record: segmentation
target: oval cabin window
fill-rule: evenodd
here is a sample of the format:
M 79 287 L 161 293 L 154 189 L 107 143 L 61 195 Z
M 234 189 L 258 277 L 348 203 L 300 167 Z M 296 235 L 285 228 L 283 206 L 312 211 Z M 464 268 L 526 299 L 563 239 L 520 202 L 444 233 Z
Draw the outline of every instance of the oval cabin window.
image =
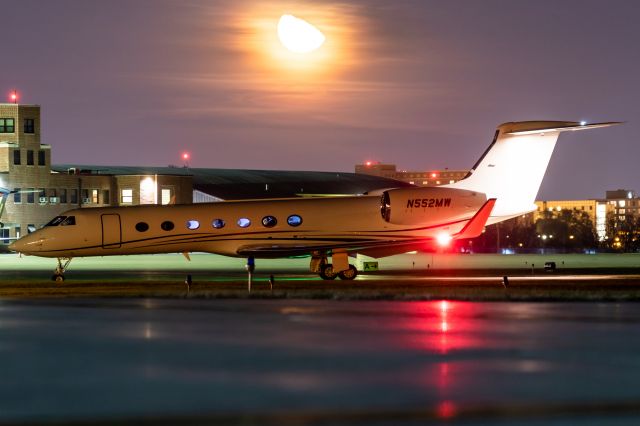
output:
M 237 222 L 238 226 L 242 228 L 246 228 L 250 226 L 251 224 L 251 223 L 250 219 L 246 218 L 239 218 Z
M 149 225 L 147 223 L 143 222 L 140 222 L 135 225 L 135 229 L 139 232 L 145 232 L 149 229 Z
M 287 223 L 291 226 L 296 227 L 302 224 L 302 220 L 301 216 L 297 215 L 290 215 L 287 219 Z
M 273 216 L 264 216 L 262 220 L 262 225 L 265 227 L 269 228 L 274 227 L 277 223 L 277 219 Z
M 169 221 L 166 221 L 161 224 L 161 229 L 165 230 L 166 231 L 170 231 L 174 229 L 174 225 L 173 222 Z
M 222 219 L 216 219 L 212 221 L 212 224 L 213 228 L 220 229 L 224 227 L 225 225 L 225 221 Z
M 200 225 L 199 221 L 195 220 L 188 220 L 187 223 L 187 228 L 191 230 L 195 230 L 199 228 L 200 226 Z

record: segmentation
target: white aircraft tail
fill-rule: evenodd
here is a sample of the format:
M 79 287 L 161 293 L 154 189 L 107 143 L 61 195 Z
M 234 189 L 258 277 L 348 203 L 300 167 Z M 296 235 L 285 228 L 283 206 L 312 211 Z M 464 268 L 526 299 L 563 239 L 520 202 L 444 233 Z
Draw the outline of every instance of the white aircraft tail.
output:
M 493 223 L 523 214 L 536 209 L 534 202 L 560 132 L 582 130 L 611 126 L 620 123 L 612 122 L 591 124 L 557 121 L 528 121 L 504 123 L 497 128 L 493 142 L 463 180 L 444 186 L 485 193 L 488 199 L 497 198 L 489 223 Z

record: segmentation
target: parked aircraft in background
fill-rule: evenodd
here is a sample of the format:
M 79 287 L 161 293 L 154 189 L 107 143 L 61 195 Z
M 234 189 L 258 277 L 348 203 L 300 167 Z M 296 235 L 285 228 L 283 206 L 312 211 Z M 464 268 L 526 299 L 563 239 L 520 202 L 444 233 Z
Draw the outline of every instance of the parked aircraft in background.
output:
M 357 253 L 380 257 L 409 251 L 429 245 L 446 244 L 453 240 L 471 238 L 480 235 L 485 225 L 500 222 L 535 210 L 535 199 L 560 132 L 609 127 L 615 122 L 591 124 L 555 121 L 506 122 L 498 127 L 492 142 L 465 179 L 452 184 L 436 187 L 393 188 L 362 196 L 274 199 L 220 202 L 204 204 L 73 209 L 55 218 L 42 228 L 9 245 L 11 250 L 30 255 L 58 258 L 58 266 L 52 278 L 62 282 L 67 265 L 73 257 L 165 253 L 209 252 L 229 256 L 252 258 L 268 258 L 311 255 L 310 269 L 325 279 L 354 279 L 357 273 L 348 256 Z

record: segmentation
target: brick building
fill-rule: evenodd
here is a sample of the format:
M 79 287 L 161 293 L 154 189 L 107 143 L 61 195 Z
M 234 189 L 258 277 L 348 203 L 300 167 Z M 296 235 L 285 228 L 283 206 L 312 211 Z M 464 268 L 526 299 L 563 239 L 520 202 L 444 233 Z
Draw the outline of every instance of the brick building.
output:
M 0 104 L 0 187 L 13 192 L 6 199 L 5 210 L 0 218 L 0 242 L 5 243 L 41 226 L 63 211 L 79 207 L 97 207 L 144 204 L 165 204 L 191 202 L 192 177 L 181 175 L 124 175 L 102 174 L 100 170 L 51 167 L 51 146 L 41 143 L 40 107 L 36 105 Z

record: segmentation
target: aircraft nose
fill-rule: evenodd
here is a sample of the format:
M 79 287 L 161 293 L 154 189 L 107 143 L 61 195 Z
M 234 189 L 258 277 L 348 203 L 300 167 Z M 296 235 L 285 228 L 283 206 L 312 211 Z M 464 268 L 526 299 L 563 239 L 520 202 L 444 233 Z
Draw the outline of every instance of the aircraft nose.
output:
M 34 253 L 40 251 L 45 239 L 38 235 L 33 234 L 29 234 L 10 244 L 8 248 L 13 251 L 26 254 Z

